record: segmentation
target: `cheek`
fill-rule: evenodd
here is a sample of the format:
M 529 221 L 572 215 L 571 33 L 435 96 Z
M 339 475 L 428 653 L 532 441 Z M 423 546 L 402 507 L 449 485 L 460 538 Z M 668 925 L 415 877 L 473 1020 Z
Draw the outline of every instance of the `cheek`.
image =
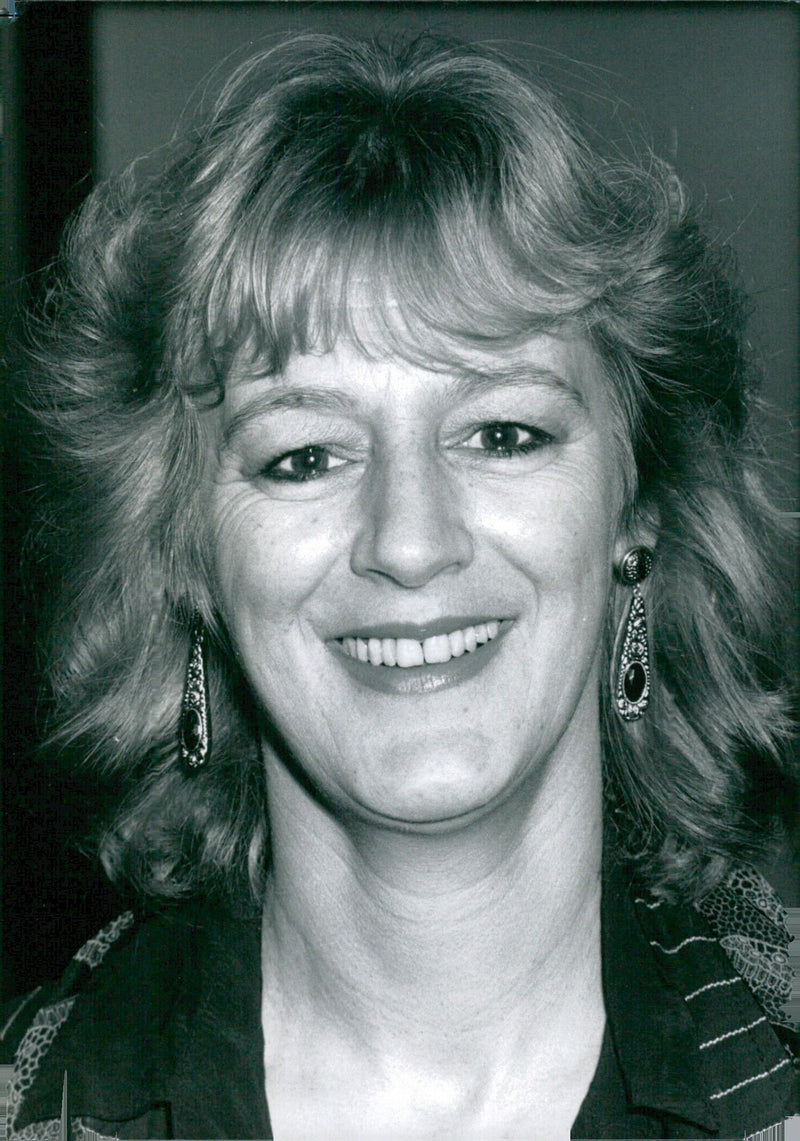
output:
M 226 615 L 235 625 L 244 620 L 248 626 L 257 627 L 265 622 L 289 627 L 303 603 L 325 579 L 336 559 L 336 528 L 319 505 L 308 505 L 305 511 L 290 510 L 283 504 L 277 505 L 251 489 L 220 493 L 215 506 L 214 548 L 216 581 Z
M 564 588 L 599 578 L 605 581 L 611 563 L 617 526 L 616 490 L 614 482 L 601 465 L 585 470 L 584 465 L 566 466 L 543 473 L 529 486 L 495 491 L 482 499 L 480 510 L 483 528 L 503 550 L 508 560 L 526 575 L 534 576 L 545 586 Z

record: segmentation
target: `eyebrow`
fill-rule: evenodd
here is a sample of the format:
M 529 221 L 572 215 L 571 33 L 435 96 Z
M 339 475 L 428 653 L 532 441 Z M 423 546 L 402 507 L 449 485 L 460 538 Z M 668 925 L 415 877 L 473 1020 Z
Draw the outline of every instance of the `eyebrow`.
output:
M 448 391 L 448 395 L 452 392 L 459 398 L 465 398 L 494 388 L 542 386 L 557 390 L 560 394 L 585 408 L 585 400 L 582 392 L 562 375 L 550 369 L 520 362 L 516 364 L 506 364 L 495 369 L 473 369 L 461 368 L 455 375 L 452 387 Z
M 222 450 L 228 449 L 236 438 L 255 421 L 278 410 L 305 410 L 344 413 L 353 413 L 357 402 L 348 394 L 325 387 L 292 385 L 288 380 L 276 379 L 275 387 L 254 397 L 243 407 L 233 414 L 224 429 L 221 445 Z M 490 370 L 460 368 L 442 395 L 442 403 L 451 403 L 454 398 L 458 401 L 498 388 L 542 386 L 557 390 L 564 397 L 585 410 L 586 405 L 582 393 L 564 377 L 552 370 L 521 363 Z
M 318 411 L 353 412 L 356 403 L 344 394 L 329 389 L 310 386 L 289 386 L 272 389 L 258 394 L 243 407 L 231 416 L 223 431 L 222 448 L 228 448 L 236 437 L 248 427 L 252 422 L 278 410 L 308 409 Z

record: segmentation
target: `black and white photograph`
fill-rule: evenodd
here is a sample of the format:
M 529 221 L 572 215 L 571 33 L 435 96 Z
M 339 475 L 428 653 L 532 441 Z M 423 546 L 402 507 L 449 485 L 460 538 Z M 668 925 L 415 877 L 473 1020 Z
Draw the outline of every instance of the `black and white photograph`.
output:
M 797 742 L 800 287 L 800 5 L 786 2 L 401 2 L 1 0 L 3 550 L 0 814 L 0 1140 L 609 1141 L 651 1138 L 800 1139 L 800 772 Z

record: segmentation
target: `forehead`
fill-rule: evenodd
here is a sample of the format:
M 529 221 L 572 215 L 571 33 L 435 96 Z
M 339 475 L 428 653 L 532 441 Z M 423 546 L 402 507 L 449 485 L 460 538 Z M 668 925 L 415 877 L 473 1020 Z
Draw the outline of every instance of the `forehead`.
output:
M 256 365 L 243 362 L 232 370 L 226 385 L 226 408 L 229 415 L 264 397 L 275 407 L 300 407 L 304 402 L 303 395 L 313 391 L 328 392 L 333 406 L 340 397 L 343 405 L 392 399 L 402 401 L 419 393 L 437 403 L 454 402 L 498 388 L 534 386 L 580 403 L 588 411 L 601 416 L 607 404 L 607 382 L 599 357 L 585 336 L 574 334 L 540 334 L 512 348 L 460 346 L 438 360 L 412 359 L 339 339 L 331 350 L 292 355 L 280 373 L 267 374 Z

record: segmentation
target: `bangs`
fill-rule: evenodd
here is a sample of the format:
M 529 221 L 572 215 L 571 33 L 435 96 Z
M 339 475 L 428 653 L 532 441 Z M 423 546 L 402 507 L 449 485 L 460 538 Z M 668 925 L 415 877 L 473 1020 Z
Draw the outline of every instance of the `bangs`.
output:
M 481 242 L 485 249 L 454 257 L 449 249 L 436 248 L 436 238 L 402 225 L 384 227 L 371 234 L 365 226 L 318 236 L 306 233 L 291 236 L 281 251 L 259 234 L 258 248 L 239 262 L 242 274 L 217 317 L 216 339 L 222 332 L 225 359 L 243 345 L 250 346 L 268 372 L 281 371 L 292 354 L 325 353 L 341 338 L 351 341 L 366 357 L 392 355 L 420 365 L 448 364 L 469 348 L 511 348 L 541 332 L 553 330 L 582 309 L 581 301 L 571 298 L 531 297 L 531 278 L 513 273 L 504 251 Z
M 509 125 L 502 115 L 478 117 L 455 105 L 451 92 L 401 100 L 390 93 L 374 100 L 363 89 L 351 96 L 341 89 L 308 95 L 308 105 L 292 109 L 291 130 L 271 134 L 268 151 L 226 193 L 232 199 L 205 294 L 206 336 L 222 368 L 247 347 L 268 372 L 280 371 L 293 353 L 324 352 L 343 336 L 369 355 L 391 353 L 427 365 L 448 361 L 464 347 L 508 347 L 573 319 L 598 297 L 606 284 L 605 267 L 586 264 L 586 253 L 564 229 L 563 219 L 586 204 L 562 201 L 574 184 L 556 164 L 545 131 L 522 140 L 538 153 L 518 163 L 508 157 L 521 149 L 502 137 Z M 537 171 L 538 188 L 531 187 L 530 170 Z
M 466 203 L 461 218 L 416 218 L 388 213 L 378 219 L 368 216 L 343 223 L 332 211 L 321 225 L 298 208 L 295 226 L 262 227 L 247 238 L 240 232 L 236 237 L 225 291 L 216 288 L 209 314 L 209 341 L 227 362 L 247 347 L 268 373 L 282 371 L 291 355 L 329 351 L 340 338 L 350 341 L 367 357 L 393 355 L 419 365 L 446 365 L 469 349 L 509 349 L 540 333 L 559 328 L 586 308 L 586 299 L 565 292 L 555 295 L 521 268 L 507 240 L 493 234 L 474 215 L 474 205 Z

